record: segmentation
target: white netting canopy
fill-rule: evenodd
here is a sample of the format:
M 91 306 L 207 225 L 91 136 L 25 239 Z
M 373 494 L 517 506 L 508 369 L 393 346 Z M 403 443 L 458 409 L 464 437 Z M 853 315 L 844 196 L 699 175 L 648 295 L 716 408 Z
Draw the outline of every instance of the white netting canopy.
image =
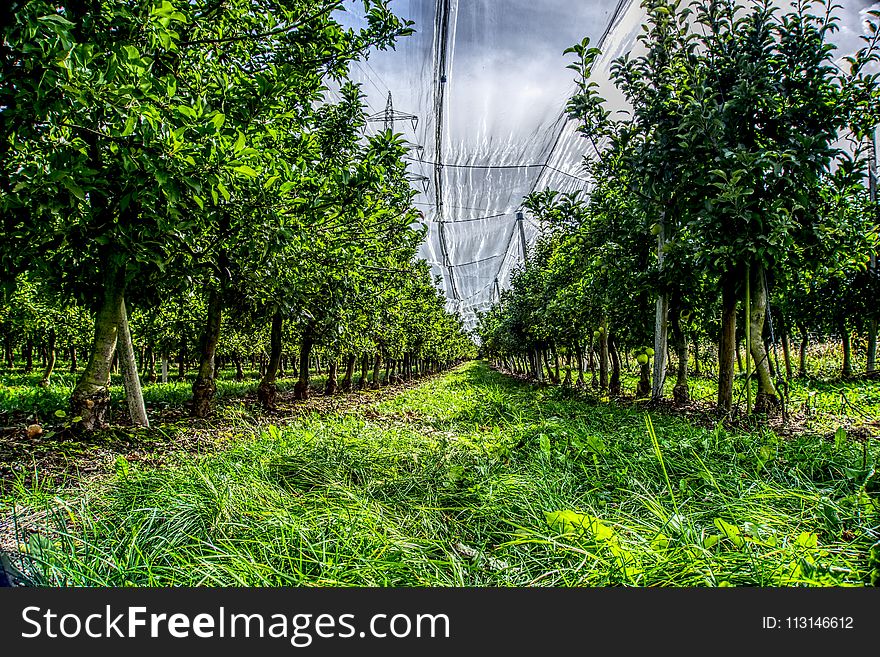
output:
M 400 40 L 395 50 L 372 53 L 368 60 L 353 64 L 352 77 L 361 84 L 372 116 L 370 131 L 391 127 L 411 144 L 409 172 L 430 232 L 420 252 L 440 278 L 450 305 L 473 327 L 475 311 L 487 308 L 508 284 L 516 265 L 522 262 L 525 246 L 534 242 L 540 227 L 527 213 L 519 214 L 524 196 L 549 187 L 564 192 L 588 189 L 582 162 L 589 149 L 565 114 L 565 105 L 574 91 L 574 72 L 565 67 L 574 60 L 563 51 L 587 36 L 603 53 L 593 71 L 611 110 L 623 108 L 623 99 L 607 81 L 611 62 L 633 47 L 645 16 L 638 0 L 393 0 L 390 5 L 399 16 L 414 21 L 416 34 Z M 880 3 L 863 0 L 844 0 L 839 12 L 842 28 L 837 37 L 841 56 L 858 48 L 864 12 Z

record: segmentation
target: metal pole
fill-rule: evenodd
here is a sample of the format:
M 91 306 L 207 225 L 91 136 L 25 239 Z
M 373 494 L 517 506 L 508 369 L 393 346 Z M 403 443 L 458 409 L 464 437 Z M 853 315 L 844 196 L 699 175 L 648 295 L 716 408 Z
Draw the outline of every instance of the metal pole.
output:
M 654 360 L 652 394 L 652 401 L 658 401 L 662 399 L 665 382 L 667 365 L 669 298 L 665 291 L 661 291 L 658 295 L 655 308 Z M 657 247 L 658 269 L 661 273 L 664 268 L 666 235 L 665 208 L 661 213 L 659 219 L 659 230 L 657 238 Z
M 747 402 L 746 415 L 750 414 L 752 405 L 750 380 L 751 372 L 751 331 L 750 320 L 751 316 L 750 311 L 751 296 L 750 283 L 750 266 L 747 266 L 746 271 L 745 313 L 746 319 L 745 323 L 746 341 L 746 380 Z
M 516 216 L 517 222 L 519 229 L 523 262 L 525 263 L 527 260 L 527 246 L 524 229 L 524 215 L 522 211 L 518 211 Z
M 876 126 L 871 135 L 869 152 L 870 158 L 868 170 L 869 178 L 869 193 L 871 204 L 871 211 L 876 223 L 878 219 L 877 214 L 877 161 L 876 138 Z M 868 322 L 868 342 L 866 372 L 871 373 L 876 371 L 878 323 L 876 316 Z M 870 257 L 869 269 L 870 273 L 876 275 L 877 263 L 877 252 L 873 251 Z

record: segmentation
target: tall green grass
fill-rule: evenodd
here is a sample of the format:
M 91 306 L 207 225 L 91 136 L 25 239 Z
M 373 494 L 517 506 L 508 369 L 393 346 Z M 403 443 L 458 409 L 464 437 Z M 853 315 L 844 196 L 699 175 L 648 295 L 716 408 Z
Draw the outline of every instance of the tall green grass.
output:
M 41 531 L 26 540 L 27 568 L 39 582 L 52 585 L 166 586 L 175 585 L 440 586 L 793 586 L 862 585 L 871 579 L 870 546 L 878 540 L 880 504 L 873 466 L 879 456 L 877 442 L 857 443 L 839 431 L 835 441 L 807 436 L 783 441 L 770 432 L 732 433 L 719 426 L 701 429 L 682 418 L 580 399 L 569 390 L 528 387 L 474 363 L 381 403 L 338 415 L 300 417 L 287 427 L 266 427 L 219 454 L 183 458 L 162 469 L 140 468 L 121 459 L 112 480 L 57 494 Z M 22 490 L 10 503 L 31 511 L 36 499 Z

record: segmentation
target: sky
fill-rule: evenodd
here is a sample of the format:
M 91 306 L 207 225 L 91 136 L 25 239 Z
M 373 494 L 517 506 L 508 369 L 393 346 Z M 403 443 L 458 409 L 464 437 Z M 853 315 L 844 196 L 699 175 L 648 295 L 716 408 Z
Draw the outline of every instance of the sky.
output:
M 388 92 L 392 94 L 394 111 L 418 117 L 417 122 L 395 121 L 394 130 L 425 149 L 412 152 L 410 171 L 430 233 L 419 254 L 431 264 L 449 301 L 449 308 L 460 312 L 470 327 L 475 323 L 475 311 L 490 306 L 500 288 L 505 290 L 517 265 L 522 261 L 523 244 L 533 244 L 539 226 L 526 214 L 520 223 L 516 216 L 525 194 L 548 187 L 568 192 L 587 188 L 581 168 L 587 145 L 564 115 L 565 104 L 574 90 L 574 72 L 565 68 L 574 58 L 562 51 L 586 37 L 603 51 L 595 71 L 601 94 L 613 109 L 626 106 L 619 94 L 606 80 L 611 61 L 632 49 L 644 18 L 638 0 L 392 0 L 390 6 L 398 15 L 415 22 L 416 34 L 400 40 L 395 50 L 372 52 L 368 60 L 351 67 L 354 80 L 361 83 L 371 112 L 378 117 L 371 130 L 382 130 Z M 841 30 L 835 37 L 841 58 L 859 48 L 866 11 L 880 8 L 880 3 L 867 0 L 838 0 Z M 352 12 L 341 19 L 344 24 L 358 26 L 357 2 L 347 2 Z M 445 28 L 440 18 L 444 1 L 447 7 Z

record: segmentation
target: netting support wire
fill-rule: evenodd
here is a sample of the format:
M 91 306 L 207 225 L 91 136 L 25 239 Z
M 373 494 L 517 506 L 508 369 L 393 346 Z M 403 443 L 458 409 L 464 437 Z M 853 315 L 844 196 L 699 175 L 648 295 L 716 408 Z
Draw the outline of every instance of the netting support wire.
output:
M 494 295 L 493 302 L 497 302 L 500 301 L 500 290 L 499 281 L 497 277 L 495 277 L 494 282 Z
M 499 258 L 504 257 L 504 253 L 499 254 L 480 259 L 467 262 L 458 263 L 454 263 L 450 265 L 453 269 L 476 265 L 491 261 Z M 441 265 L 445 266 L 445 263 L 429 262 L 429 264 L 434 265 Z
M 435 196 L 439 229 L 439 241 L 453 299 L 458 302 L 460 298 L 456 285 L 447 242 L 444 215 L 444 206 L 443 167 L 441 163 L 443 159 L 443 130 L 445 99 L 445 88 L 447 76 L 447 51 L 449 36 L 450 0 L 438 0 L 435 21 L 436 49 L 435 56 L 435 146 L 437 157 L 437 162 L 434 166 L 435 188 Z
M 480 165 L 458 164 L 440 163 L 445 168 L 469 170 L 515 170 L 534 169 L 551 170 L 574 180 L 586 183 L 590 182 L 588 179 L 575 175 L 546 163 L 540 164 L 508 165 Z M 439 163 L 425 160 L 422 161 L 427 164 L 436 165 Z

